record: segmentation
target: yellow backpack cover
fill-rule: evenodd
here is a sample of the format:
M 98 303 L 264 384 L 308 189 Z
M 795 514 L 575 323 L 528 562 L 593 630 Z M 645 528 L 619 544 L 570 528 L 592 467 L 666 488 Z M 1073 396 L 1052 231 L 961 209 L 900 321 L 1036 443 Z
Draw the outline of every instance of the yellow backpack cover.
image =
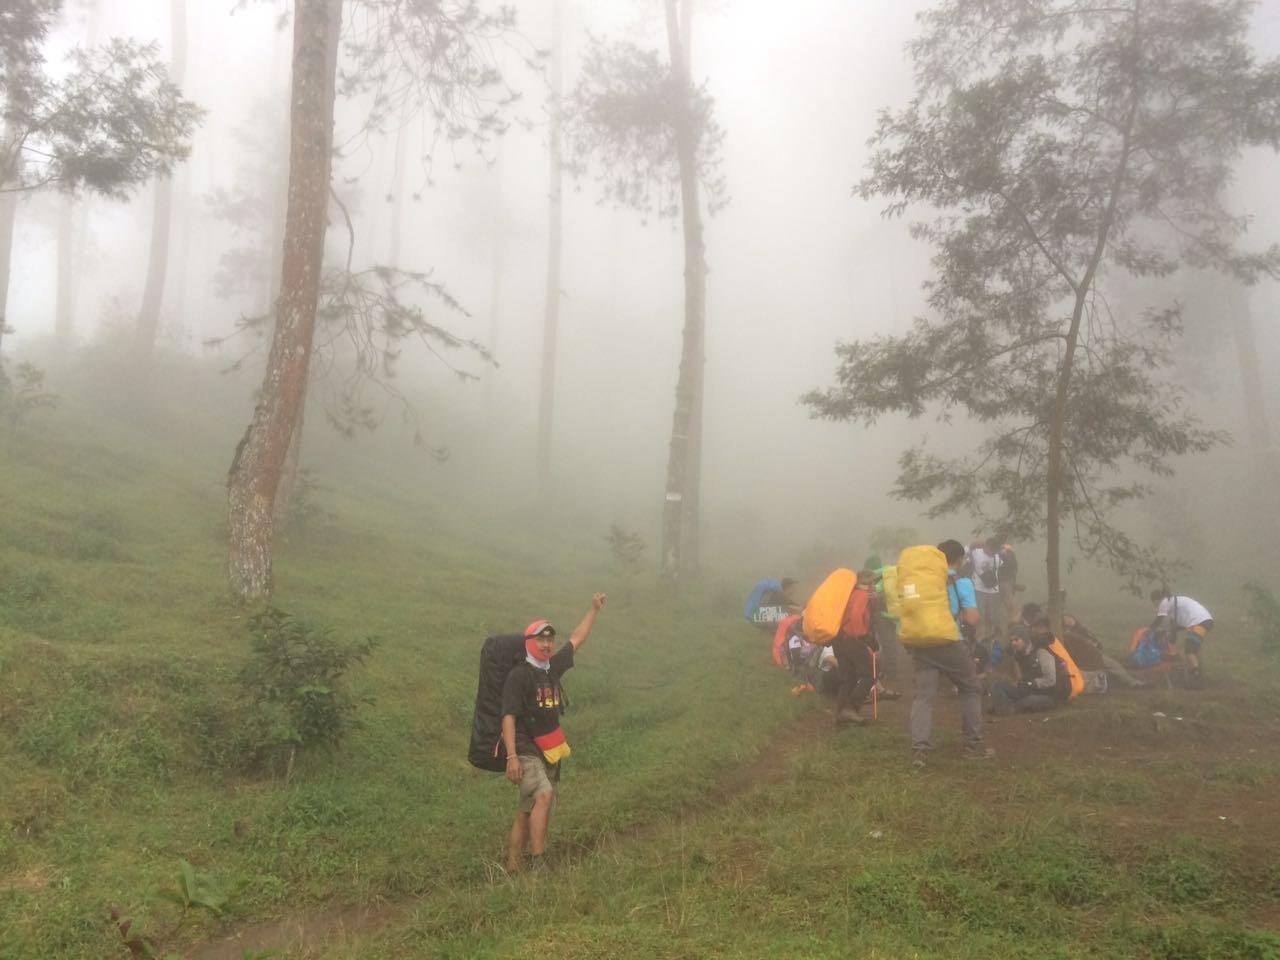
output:
M 948 566 L 944 554 L 934 546 L 922 545 L 903 549 L 897 564 L 897 593 L 900 610 L 899 621 L 899 638 L 904 645 L 920 647 L 940 646 L 959 639 L 959 630 L 951 612 L 948 591 Z
M 893 620 L 899 620 L 901 616 L 901 601 L 898 591 L 898 571 L 896 566 L 888 566 L 882 568 L 880 572 L 882 589 L 882 595 L 885 605 L 885 613 Z
M 840 632 L 845 610 L 857 581 L 857 574 L 849 569 L 841 568 L 832 572 L 815 591 L 810 598 L 804 612 L 802 625 L 805 636 L 814 644 L 829 645 Z

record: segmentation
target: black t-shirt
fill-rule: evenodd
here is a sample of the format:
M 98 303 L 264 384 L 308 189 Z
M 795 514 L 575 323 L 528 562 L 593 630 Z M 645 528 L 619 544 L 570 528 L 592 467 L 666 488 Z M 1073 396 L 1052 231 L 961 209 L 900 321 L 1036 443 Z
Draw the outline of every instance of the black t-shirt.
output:
M 550 657 L 550 671 L 543 671 L 523 661 L 510 671 L 505 683 L 502 698 L 502 716 L 513 715 L 516 720 L 516 751 L 521 756 L 540 756 L 541 752 L 531 738 L 553 732 L 558 727 L 564 699 L 559 677 L 574 665 L 574 646 L 569 642 Z

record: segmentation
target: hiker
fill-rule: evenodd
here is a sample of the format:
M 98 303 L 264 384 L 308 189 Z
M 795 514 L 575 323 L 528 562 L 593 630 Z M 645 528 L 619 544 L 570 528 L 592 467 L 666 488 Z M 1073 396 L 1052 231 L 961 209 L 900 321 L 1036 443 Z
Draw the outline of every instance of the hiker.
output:
M 1069 613 L 1063 613 L 1063 643 L 1085 676 L 1087 686 L 1093 686 L 1085 692 L 1105 692 L 1113 684 L 1131 688 L 1140 688 L 1147 685 L 1144 681 L 1132 675 L 1121 662 L 1107 654 L 1099 638 L 1076 617 Z M 1105 679 L 1099 691 L 1097 679 L 1089 676 L 1089 671 L 1102 671 Z M 1096 652 L 1097 667 L 1091 650 Z
M 992 758 L 996 751 L 984 745 L 981 692 L 969 646 L 961 640 L 960 623 L 971 629 L 979 623 L 971 582 L 955 577 L 955 567 L 964 560 L 964 547 L 956 540 L 946 540 L 936 547 L 918 546 L 904 550 L 897 565 L 898 594 L 901 605 L 899 639 L 912 656 L 914 667 L 913 696 L 910 718 L 913 768 L 923 769 L 931 746 L 932 704 L 941 675 L 956 685 L 960 694 L 965 758 L 979 760 Z
M 791 592 L 797 583 L 794 579 L 784 578 L 780 581 L 766 578 L 755 585 L 744 607 L 744 617 L 750 622 L 772 631 L 774 625 L 792 614 L 800 612 L 800 607 L 792 597 Z
M 519 788 L 518 811 L 507 839 L 507 869 L 511 874 L 520 870 L 527 845 L 533 869 L 543 869 L 547 829 L 557 801 L 562 760 L 571 753 L 560 726 L 560 716 L 566 705 L 560 679 L 573 665 L 576 652 L 587 639 L 606 598 L 604 593 L 596 593 L 586 614 L 574 630 L 567 645 L 554 653 L 556 630 L 547 620 L 536 620 L 524 630 L 526 659 L 509 672 L 502 692 L 502 739 L 506 753 L 506 778 Z
M 1211 613 L 1205 606 L 1190 597 L 1170 594 L 1164 590 L 1153 590 L 1149 596 L 1156 609 L 1156 617 L 1149 628 L 1157 633 L 1167 636 L 1170 645 L 1175 645 L 1178 630 L 1185 631 L 1184 654 L 1191 685 L 1199 685 L 1202 680 L 1200 655 L 1203 644 L 1214 623 Z
M 1003 622 L 1006 636 L 1008 627 L 1017 617 L 1018 611 L 1016 594 L 1023 589 L 1018 583 L 1018 560 L 1015 552 L 1009 543 L 1004 543 L 997 555 L 999 575 L 999 593 L 1004 610 Z
M 970 555 L 972 566 L 972 581 L 976 596 L 980 620 L 977 633 L 977 641 L 990 644 L 994 638 L 1004 636 L 1009 618 L 1001 595 L 1002 583 L 1002 563 L 1000 555 L 1001 544 L 998 538 L 990 537 L 983 544 L 972 549 Z
M 1059 707 L 1084 691 L 1084 678 L 1062 643 L 1053 636 L 1048 618 L 1040 617 L 1029 628 L 1019 625 L 1011 631 L 1010 648 L 1019 669 L 1020 679 L 1017 683 L 999 682 L 992 688 L 990 711 L 994 716 L 1007 715 L 1017 712 L 1043 712 Z
M 876 687 L 878 698 L 890 700 L 900 699 L 900 695 L 889 686 L 898 677 L 898 622 L 890 610 L 892 596 L 891 591 L 896 589 L 896 568 L 883 565 L 878 554 L 869 555 L 864 566 L 873 578 L 876 595 L 876 602 L 872 617 L 872 628 L 878 647 L 876 662 Z M 886 578 L 892 581 L 886 586 Z
M 876 681 L 873 653 L 878 647 L 872 628 L 874 597 L 870 573 L 865 571 L 858 574 L 856 583 L 850 593 L 839 632 L 831 642 L 830 647 L 835 656 L 838 682 L 835 722 L 838 728 L 847 725 L 865 725 L 868 721 L 860 711 Z

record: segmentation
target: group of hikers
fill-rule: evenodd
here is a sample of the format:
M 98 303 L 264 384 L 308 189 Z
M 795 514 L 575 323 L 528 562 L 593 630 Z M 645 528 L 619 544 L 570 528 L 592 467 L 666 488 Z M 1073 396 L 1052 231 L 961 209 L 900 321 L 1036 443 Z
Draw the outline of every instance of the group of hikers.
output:
M 911 655 L 913 680 L 910 725 L 912 766 L 924 768 L 930 751 L 933 703 L 941 682 L 954 687 L 960 699 L 964 758 L 983 761 L 996 754 L 984 741 L 984 716 L 1053 710 L 1086 693 L 1105 693 L 1112 684 L 1143 686 L 1147 681 L 1131 673 L 1161 670 L 1177 661 L 1176 637 L 1185 634 L 1184 664 L 1193 683 L 1199 681 L 1201 648 L 1213 624 L 1211 613 L 1195 599 L 1154 590 L 1155 621 L 1134 635 L 1126 664 L 1108 655 L 1095 635 L 1078 618 L 1064 613 L 1062 636 L 1055 635 L 1049 617 L 1035 604 L 1016 605 L 1017 561 L 1011 546 L 995 539 L 964 546 L 957 540 L 903 549 L 893 566 L 872 555 L 858 572 L 843 567 L 831 573 L 803 605 L 795 599 L 796 580 L 762 580 L 751 593 L 743 615 L 773 633 L 774 659 L 797 677 L 796 694 L 814 690 L 833 696 L 836 727 L 865 725 L 868 702 L 874 716 L 880 699 L 895 699 L 900 646 Z M 506 841 L 506 870 L 543 872 L 548 827 L 557 802 L 561 767 L 571 750 L 559 722 L 568 702 L 561 681 L 589 636 L 606 597 L 598 592 L 566 644 L 556 649 L 557 630 L 545 619 L 534 620 L 522 633 L 489 637 L 483 646 L 468 760 L 478 768 L 502 773 L 517 790 L 517 811 Z
M 1108 654 L 1098 637 L 1075 615 L 1063 613 L 1061 635 L 1056 635 L 1046 612 L 1037 603 L 1018 604 L 1017 557 L 1010 545 L 992 537 L 966 547 L 956 540 L 904 549 L 896 564 L 887 567 L 873 554 L 858 572 L 842 568 L 829 575 L 803 606 L 794 599 L 795 580 L 764 580 L 752 591 L 743 616 L 772 632 L 774 661 L 790 670 L 796 681 L 792 693 L 819 692 L 833 697 L 836 727 L 865 725 L 868 704 L 874 715 L 881 699 L 897 699 L 898 646 L 910 652 L 914 677 L 910 718 L 913 766 L 924 768 L 931 747 L 932 707 L 940 680 L 955 688 L 960 698 L 965 758 L 986 759 L 995 754 L 983 741 L 983 717 L 1054 710 L 1083 694 L 1105 693 L 1114 686 L 1140 687 L 1177 664 L 1184 665 L 1189 684 L 1199 685 L 1201 647 L 1213 624 L 1212 615 L 1201 602 L 1160 589 L 1150 593 L 1156 619 L 1135 633 L 1123 661 Z M 1178 635 L 1185 637 L 1182 655 L 1177 654 Z

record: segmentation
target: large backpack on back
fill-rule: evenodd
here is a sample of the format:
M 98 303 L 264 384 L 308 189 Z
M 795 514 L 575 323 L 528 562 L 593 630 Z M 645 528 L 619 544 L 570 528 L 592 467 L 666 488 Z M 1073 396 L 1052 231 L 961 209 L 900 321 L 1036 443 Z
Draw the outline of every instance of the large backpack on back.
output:
M 900 609 L 899 639 L 904 645 L 920 647 L 940 646 L 959 639 L 959 629 L 951 611 L 948 590 L 949 577 L 947 561 L 943 553 L 934 546 L 922 545 L 910 547 L 902 551 L 897 566 L 897 590 Z
M 841 567 L 827 577 L 810 598 L 803 615 L 803 629 L 810 642 L 822 645 L 829 645 L 841 631 L 842 622 L 852 592 L 857 582 L 857 573 Z
M 495 772 L 505 772 L 506 753 L 501 740 L 502 696 L 507 675 L 525 659 L 525 641 L 523 635 L 500 635 L 487 638 L 481 649 L 478 684 L 472 723 L 468 760 L 479 769 Z
M 1085 682 L 1078 666 L 1060 639 L 1055 638 L 1048 646 L 1048 650 L 1066 669 L 1068 678 L 1067 691 L 1067 700 L 1074 699 L 1084 691 Z
M 898 584 L 898 569 L 896 565 L 883 567 L 879 572 L 881 579 L 882 595 L 884 602 L 884 614 L 896 622 L 901 616 L 901 599 Z

